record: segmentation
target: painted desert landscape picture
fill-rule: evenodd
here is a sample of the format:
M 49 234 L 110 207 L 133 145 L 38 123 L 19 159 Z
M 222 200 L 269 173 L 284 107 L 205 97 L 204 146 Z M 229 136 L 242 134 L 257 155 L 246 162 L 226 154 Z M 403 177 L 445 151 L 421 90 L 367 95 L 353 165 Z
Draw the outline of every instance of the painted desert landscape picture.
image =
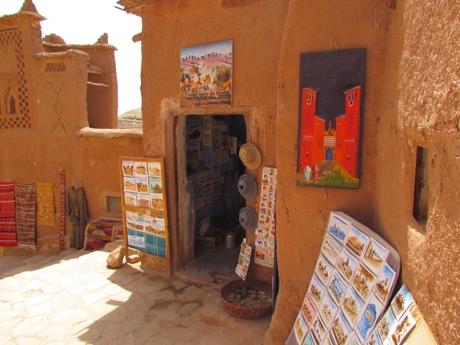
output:
M 180 85 L 181 104 L 202 105 L 231 105 L 232 101 L 232 85 L 233 63 L 233 41 L 229 40 L 210 44 L 190 47 L 181 50 L 180 67 L 181 72 Z

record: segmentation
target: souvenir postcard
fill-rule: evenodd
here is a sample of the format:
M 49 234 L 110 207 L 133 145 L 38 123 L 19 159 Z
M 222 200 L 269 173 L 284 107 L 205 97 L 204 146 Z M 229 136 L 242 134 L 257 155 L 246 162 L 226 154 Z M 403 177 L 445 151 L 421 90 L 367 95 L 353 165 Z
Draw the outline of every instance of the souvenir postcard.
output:
M 136 183 L 136 179 L 132 177 L 124 177 L 123 180 L 123 190 L 126 192 L 136 192 L 137 190 Z
M 147 193 L 137 193 L 137 203 L 138 207 L 143 208 L 150 208 L 151 202 L 151 195 Z
M 144 236 L 142 232 L 138 232 L 131 229 L 128 229 L 128 244 L 131 248 L 132 247 L 143 250 L 145 247 L 145 243 Z
M 236 269 L 235 271 L 238 276 L 244 280 L 246 280 L 248 272 L 251 259 L 251 257 L 252 247 L 246 242 L 246 238 L 242 241 L 239 258 Z
M 340 244 L 330 236 L 326 235 L 323 245 L 321 249 L 321 253 L 327 258 L 332 265 L 334 265 L 339 255 L 341 254 L 342 248 Z
M 145 231 L 145 225 L 144 223 L 139 221 L 135 219 L 127 218 L 126 221 L 127 227 L 134 229 L 138 231 Z
M 408 335 L 414 328 L 416 325 L 416 321 L 410 313 L 406 311 L 401 318 L 395 326 L 391 331 L 390 340 L 391 345 L 401 345 Z
M 351 255 L 348 251 L 349 250 L 343 250 L 337 261 L 336 266 L 337 269 L 342 275 L 346 280 L 350 281 L 355 271 L 359 264 L 358 260 Z
M 377 325 L 376 330 L 379 334 L 382 341 L 384 341 L 389 338 L 390 333 L 390 329 L 395 325 L 396 321 L 391 310 L 391 308 L 388 308 L 383 316 L 379 321 Z
M 379 274 L 382 268 L 385 263 L 388 256 L 389 251 L 383 246 L 373 239 L 372 239 L 369 244 L 365 252 L 363 257 L 363 261 L 368 268 L 377 275 Z
M 343 244 L 344 242 L 349 229 L 349 225 L 348 221 L 337 215 L 333 212 L 331 212 L 328 225 L 327 228 L 327 232 L 337 240 L 341 243 Z
M 367 345 L 383 345 L 381 340 L 377 332 L 373 332 L 369 339 L 368 340 L 366 344 Z
M 383 306 L 373 294 L 371 296 L 360 318 L 356 327 L 357 336 L 362 343 L 365 343 L 375 325 L 378 318 L 383 310 Z
M 314 305 L 314 304 L 308 294 L 306 294 L 302 306 L 301 311 L 303 315 L 308 326 L 311 326 L 312 323 L 317 314 L 317 311 Z
M 391 308 L 396 319 L 399 319 L 401 316 L 408 308 L 414 301 L 412 296 L 405 285 L 403 285 L 391 302 Z
M 369 240 L 369 237 L 357 229 L 352 225 L 351 224 L 350 229 L 350 230 L 345 240 L 345 246 L 355 255 L 359 257 L 360 257 L 366 247 Z
M 154 217 L 152 217 L 151 226 L 152 224 L 153 231 L 152 231 L 155 235 L 163 237 L 165 237 L 165 222 L 164 218 Z
M 325 339 L 323 343 L 323 345 L 335 345 L 335 344 L 331 337 L 333 336 L 330 334 L 328 334 Z
M 125 191 L 124 196 L 125 205 L 136 207 L 137 207 L 137 200 L 136 193 L 130 192 L 126 192 Z
M 301 344 L 304 345 L 318 345 L 315 340 L 311 332 L 309 332 L 304 339 L 303 343 Z
M 318 343 L 322 343 L 323 339 L 327 336 L 327 329 L 326 327 L 319 316 L 319 314 L 314 321 L 311 327 L 311 332 Z
M 384 304 L 387 300 L 395 278 L 396 278 L 396 274 L 394 270 L 387 264 L 385 264 L 378 278 L 374 287 L 373 291 L 378 299 Z
M 161 177 L 161 163 L 159 162 L 147 162 L 148 174 L 148 176 L 153 177 Z
M 126 219 L 135 220 L 138 218 L 138 213 L 129 211 L 126 211 L 125 216 L 126 214 Z
M 328 328 L 336 315 L 339 309 L 330 296 L 326 293 L 323 299 L 319 309 L 319 312 L 326 326 Z
M 340 312 L 339 313 L 334 321 L 333 321 L 331 330 L 337 345 L 346 345 L 348 339 L 351 335 L 352 331 L 351 327 L 346 320 L 345 316 Z
M 347 292 L 342 302 L 342 309 L 344 314 L 348 321 L 351 326 L 354 326 L 358 319 L 365 305 L 365 303 L 352 286 Z
M 137 177 L 135 178 L 136 182 L 137 192 L 140 193 L 147 193 L 149 192 L 148 183 L 148 178 L 146 177 Z
M 314 274 L 311 281 L 310 286 L 307 293 L 308 293 L 315 304 L 318 308 L 320 304 L 322 299 L 326 292 L 326 289 L 318 277 Z
M 122 168 L 123 176 L 127 176 L 130 177 L 134 176 L 134 162 L 132 161 L 122 161 Z
M 151 194 L 151 209 L 158 211 L 164 211 L 164 207 L 163 198 L 162 194 Z
M 298 344 L 302 344 L 302 342 L 308 330 L 308 327 L 304 318 L 301 312 L 299 312 L 299 313 L 294 324 L 294 333 Z
M 333 274 L 331 281 L 328 288 L 329 292 L 337 304 L 340 304 L 343 298 L 348 287 L 348 286 L 347 282 L 343 279 L 337 271 L 336 270 Z
M 147 162 L 143 162 L 135 161 L 134 164 L 134 176 L 137 177 L 147 177 Z
M 328 285 L 329 282 L 332 276 L 332 274 L 334 270 L 333 266 L 321 255 L 320 255 L 316 265 L 315 272 L 321 280 L 322 281 L 324 285 Z
M 162 187 L 162 181 L 160 177 L 149 177 L 148 179 L 149 191 L 152 193 L 156 194 L 160 194 L 163 192 Z
M 358 340 L 356 335 L 354 332 L 350 335 L 347 345 L 361 345 L 361 344 Z
M 376 279 L 375 277 L 364 265 L 360 264 L 354 275 L 352 279 L 352 284 L 356 290 L 361 296 L 366 301 L 368 297 Z

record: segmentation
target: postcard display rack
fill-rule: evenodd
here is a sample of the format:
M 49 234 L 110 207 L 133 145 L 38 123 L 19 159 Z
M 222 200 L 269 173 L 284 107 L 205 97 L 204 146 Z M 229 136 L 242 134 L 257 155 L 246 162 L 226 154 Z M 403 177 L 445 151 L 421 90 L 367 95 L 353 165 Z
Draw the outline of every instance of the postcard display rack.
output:
M 149 255 L 149 259 L 154 262 L 155 267 L 161 270 L 169 271 L 169 246 L 168 223 L 166 208 L 167 202 L 165 185 L 164 162 L 163 158 L 144 158 L 120 157 L 122 196 L 122 205 L 124 236 L 128 247 L 136 249 L 144 253 Z
M 376 323 L 388 303 L 395 286 L 400 269 L 400 258 L 398 253 L 379 236 L 368 228 L 341 212 L 332 211 L 330 216 L 325 236 L 312 278 L 300 310 L 295 321 L 294 326 L 287 340 L 285 345 L 318 345 L 322 344 L 343 345 L 365 345 L 369 339 Z

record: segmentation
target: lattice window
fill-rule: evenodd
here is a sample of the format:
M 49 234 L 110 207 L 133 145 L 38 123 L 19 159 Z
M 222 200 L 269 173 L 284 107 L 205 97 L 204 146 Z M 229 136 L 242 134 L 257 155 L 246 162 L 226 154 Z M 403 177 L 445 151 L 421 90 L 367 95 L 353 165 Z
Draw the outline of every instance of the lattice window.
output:
M 6 117 L 4 116 L 0 117 L 0 129 L 17 128 L 31 128 L 30 110 L 29 107 L 28 91 L 23 50 L 22 33 L 18 30 L 0 31 L 0 45 L 14 44 L 15 50 L 17 69 L 18 84 L 17 97 L 14 97 L 14 105 L 15 115 Z M 11 97 L 8 97 L 7 104 L 7 108 L 11 108 L 12 103 L 9 103 Z

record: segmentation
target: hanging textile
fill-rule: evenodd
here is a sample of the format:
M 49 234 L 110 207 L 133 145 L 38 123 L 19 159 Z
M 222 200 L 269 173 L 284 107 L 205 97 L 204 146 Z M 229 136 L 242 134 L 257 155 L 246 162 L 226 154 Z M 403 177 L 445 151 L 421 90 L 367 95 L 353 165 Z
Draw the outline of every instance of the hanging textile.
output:
M 11 182 L 12 183 L 0 183 L 0 246 L 17 246 L 16 218 L 15 201 L 15 183 Z
M 37 192 L 37 221 L 38 225 L 49 226 L 55 226 L 55 219 L 54 215 L 55 211 L 54 198 L 54 183 L 37 183 L 36 186 Z
M 89 216 L 85 193 L 83 187 L 76 188 L 72 186 L 68 189 L 67 193 L 66 202 L 66 212 L 69 217 L 73 227 L 73 232 L 71 238 L 71 247 L 78 249 L 82 249 L 84 245 L 84 234 L 87 222 Z
M 16 206 L 16 225 L 17 229 L 18 245 L 32 246 L 36 246 L 36 188 L 35 184 L 16 184 L 15 190 Z

